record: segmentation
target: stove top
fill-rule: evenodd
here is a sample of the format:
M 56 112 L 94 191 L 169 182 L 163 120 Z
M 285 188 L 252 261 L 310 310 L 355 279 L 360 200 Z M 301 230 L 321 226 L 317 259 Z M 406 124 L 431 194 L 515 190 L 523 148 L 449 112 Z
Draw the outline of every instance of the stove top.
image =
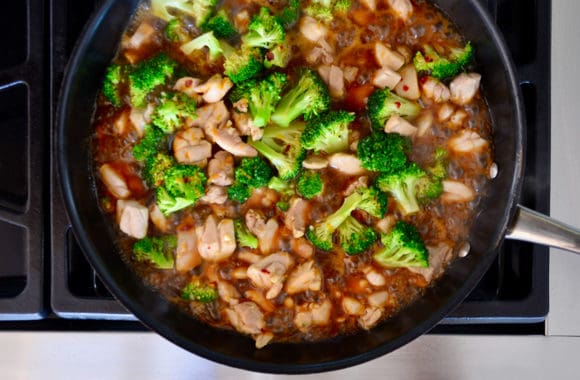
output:
M 38 329 L 123 330 L 144 328 L 108 292 L 86 260 L 75 238 L 62 201 L 52 150 L 55 124 L 54 119 L 60 86 L 66 64 L 85 23 L 102 0 L 29 0 L 25 2 L 1 2 L 0 13 L 13 15 L 10 23 L 0 24 L 0 36 L 9 36 L 4 43 L 9 47 L 0 60 L 0 129 L 5 133 L 0 145 L 0 239 L 3 243 L 0 255 L 0 330 L 23 329 Z M 527 120 L 527 152 L 525 176 L 521 204 L 543 213 L 549 213 L 550 155 L 550 54 L 551 0 L 479 0 L 489 8 L 492 16 L 503 32 L 514 59 L 524 98 Z M 548 248 L 506 240 L 498 257 L 479 285 L 463 303 L 433 331 L 437 333 L 543 333 L 543 322 L 548 310 Z

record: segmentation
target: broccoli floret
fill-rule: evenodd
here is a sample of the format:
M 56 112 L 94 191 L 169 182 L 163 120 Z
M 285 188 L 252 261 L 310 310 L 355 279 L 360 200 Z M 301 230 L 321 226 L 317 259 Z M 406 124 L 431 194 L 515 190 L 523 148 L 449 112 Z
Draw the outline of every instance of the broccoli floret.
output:
M 276 17 L 281 25 L 287 30 L 291 28 L 295 25 L 298 20 L 300 16 L 300 0 L 289 0 L 288 3 Z
M 156 155 L 159 151 L 165 149 L 167 141 L 165 134 L 158 128 L 153 125 L 146 125 L 143 138 L 137 143 L 133 146 L 132 150 L 132 154 L 135 159 L 139 161 L 145 161 L 149 158 Z
M 411 224 L 399 220 L 389 233 L 385 235 L 381 235 L 381 241 L 385 248 L 380 249 L 373 255 L 373 259 L 382 266 L 389 267 L 428 267 L 428 252 L 422 239 L 416 228 Z
M 373 171 L 388 172 L 393 172 L 401 169 L 407 164 L 407 158 L 406 154 L 410 148 L 410 143 L 409 139 L 396 133 L 377 133 L 364 137 L 357 146 L 357 155 L 361 162 L 362 166 L 366 169 Z
M 147 183 L 151 186 L 157 187 L 163 184 L 165 176 L 167 170 L 172 167 L 175 163 L 174 159 L 166 154 L 162 153 L 158 153 L 148 157 L 145 161 L 145 165 L 143 171 L 143 176 Z
M 249 143 L 261 154 L 270 161 L 271 164 L 276 168 L 281 179 L 286 180 L 294 178 L 298 173 L 306 154 L 300 142 L 300 138 L 305 126 L 301 123 L 297 123 L 285 128 L 272 126 L 265 128 L 262 139 L 258 141 L 253 141 Z
M 174 254 L 177 244 L 177 240 L 175 236 L 171 235 L 166 235 L 159 237 L 146 237 L 135 242 L 133 246 L 133 253 L 137 261 L 150 261 L 156 268 L 163 269 L 172 269 L 174 265 Z
M 355 190 L 362 195 L 361 201 L 357 206 L 357 208 L 366 212 L 375 217 L 379 218 L 383 217 L 387 210 L 388 202 L 388 198 L 386 194 L 378 189 L 374 187 L 362 187 Z
M 272 168 L 260 157 L 247 158 L 246 157 L 241 160 L 240 166 L 235 169 L 234 176 L 234 182 L 228 189 L 228 195 L 230 199 L 242 203 L 250 197 L 252 189 L 267 186 L 273 174 Z
M 301 74 L 300 78 L 297 84 L 283 96 L 271 118 L 277 124 L 286 128 L 294 120 L 298 117 L 303 114 L 306 120 L 310 119 L 320 114 L 328 109 L 330 105 L 330 96 L 327 88 L 320 77 L 313 70 L 304 70 Z
M 105 79 L 103 84 L 102 93 L 113 106 L 118 107 L 122 105 L 122 100 L 120 92 L 120 86 L 123 81 L 123 66 L 115 64 L 113 64 L 107 68 L 105 75 Z
M 307 123 L 301 139 L 304 149 L 312 149 L 316 151 L 323 151 L 327 153 L 333 153 L 347 150 L 349 141 L 349 131 L 348 126 L 355 118 L 355 114 L 344 111 L 329 111 L 311 119 Z
M 235 234 L 238 245 L 255 249 L 258 248 L 258 244 L 259 242 L 256 236 L 253 235 L 242 220 L 236 219 L 234 222 L 235 230 Z
M 302 196 L 307 199 L 311 199 L 318 195 L 322 193 L 324 188 L 324 184 L 322 180 L 319 172 L 306 170 L 301 172 L 296 182 L 296 189 L 298 193 Z
M 278 67 L 285 68 L 288 64 L 291 58 L 291 48 L 289 44 L 287 38 L 284 43 L 275 45 L 265 54 L 264 61 L 264 66 L 266 69 L 270 69 L 275 66 Z
M 264 79 L 253 84 L 248 90 L 247 98 L 250 111 L 253 117 L 253 122 L 256 127 L 263 127 L 268 123 L 277 103 L 280 101 L 281 97 L 280 95 L 287 82 L 286 74 L 278 73 L 272 73 Z
M 167 21 L 173 20 L 176 16 L 169 12 L 170 8 L 174 10 L 194 18 L 197 26 L 203 25 L 212 12 L 218 0 L 151 0 L 151 11 L 153 15 Z
M 253 18 L 248 27 L 248 32 L 242 38 L 243 44 L 249 47 L 253 47 L 269 49 L 277 44 L 283 43 L 285 36 L 285 30 L 281 23 L 273 16 L 268 8 L 262 7 L 257 15 Z
M 263 59 L 259 49 L 242 46 L 241 48 L 226 56 L 224 67 L 224 73 L 236 84 L 240 84 L 254 78 L 257 74 L 261 72 L 263 68 Z
M 186 285 L 182 291 L 181 296 L 184 300 L 204 303 L 208 303 L 212 302 L 217 299 L 217 291 L 214 286 L 201 283 L 199 280 L 195 280 Z
M 377 180 L 378 188 L 391 194 L 397 202 L 401 211 L 405 215 L 409 215 L 418 212 L 420 209 L 418 201 L 418 184 L 422 179 L 426 177 L 426 173 L 415 163 L 411 163 L 399 171 L 381 173 Z
M 433 177 L 437 179 L 445 179 L 447 176 L 447 167 L 448 153 L 446 149 L 441 147 L 437 147 L 435 152 L 434 157 L 431 164 L 426 167 L 426 171 Z
M 182 44 L 180 48 L 186 55 L 190 55 L 193 51 L 201 49 L 207 46 L 209 54 L 209 60 L 213 61 L 223 55 L 224 51 L 220 42 L 215 36 L 213 31 L 210 31 L 199 36 L 189 42 Z
M 129 88 L 131 103 L 134 107 L 144 107 L 147 95 L 158 86 L 166 84 L 167 80 L 172 76 L 178 64 L 170 58 L 165 53 L 161 53 L 153 57 L 143 61 L 137 64 L 128 75 L 129 81 Z
M 336 0 L 334 4 L 334 10 L 335 14 L 345 15 L 349 11 L 352 6 L 352 0 Z
M 179 19 L 176 18 L 170 21 L 167 25 L 165 29 L 165 37 L 170 41 L 176 43 L 183 43 L 191 39 L 187 30 Z
M 425 176 L 418 181 L 417 185 L 417 198 L 421 203 L 425 203 L 437 198 L 443 193 L 443 184 L 442 180 L 434 177 Z
M 384 129 L 385 124 L 392 115 L 396 114 L 402 117 L 414 117 L 422 110 L 419 104 L 413 101 L 401 97 L 393 93 L 387 88 L 383 89 L 377 89 L 369 96 L 367 104 L 367 110 L 373 131 L 378 132 Z
M 214 35 L 218 38 L 223 39 L 230 39 L 239 33 L 238 32 L 231 22 L 225 10 L 221 9 L 217 14 L 212 17 L 202 26 L 202 30 L 205 32 L 213 31 Z
M 339 243 L 344 251 L 349 255 L 355 255 L 363 252 L 373 245 L 377 239 L 377 235 L 373 228 L 362 224 L 352 216 L 349 216 L 338 228 L 338 233 Z
M 293 195 L 294 191 L 291 185 L 291 182 L 282 179 L 278 177 L 272 177 L 269 182 L 267 186 L 271 189 L 274 190 L 283 195 Z
M 169 214 L 190 206 L 195 204 L 205 193 L 205 188 L 207 177 L 199 166 L 178 164 L 173 166 L 166 170 L 163 181 L 163 185 L 157 189 L 157 203 L 163 214 Z
M 337 14 L 341 15 L 345 15 L 349 11 L 352 4 L 352 0 L 313 0 L 309 6 L 305 8 L 305 13 L 324 22 L 330 22 Z
M 196 101 L 183 93 L 169 93 L 162 96 L 159 104 L 155 109 L 151 116 L 152 123 L 167 134 L 172 133 L 183 126 L 184 122 L 188 119 L 193 119 L 197 118 L 196 109 Z
M 414 65 L 418 73 L 426 73 L 438 79 L 443 80 L 453 77 L 461 72 L 472 62 L 474 55 L 474 50 L 471 42 L 467 42 L 464 48 L 452 48 L 448 58 L 442 57 L 430 46 L 424 46 L 424 54 L 421 52 L 417 52 L 414 58 Z

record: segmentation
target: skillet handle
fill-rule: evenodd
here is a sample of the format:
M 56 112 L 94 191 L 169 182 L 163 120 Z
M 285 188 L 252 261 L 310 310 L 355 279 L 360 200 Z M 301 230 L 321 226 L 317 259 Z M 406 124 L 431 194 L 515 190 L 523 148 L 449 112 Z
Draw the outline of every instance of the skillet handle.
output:
M 506 237 L 508 239 L 530 242 L 562 249 L 577 253 L 580 253 L 580 230 L 522 206 L 518 204 L 517 209 L 512 226 L 508 230 Z

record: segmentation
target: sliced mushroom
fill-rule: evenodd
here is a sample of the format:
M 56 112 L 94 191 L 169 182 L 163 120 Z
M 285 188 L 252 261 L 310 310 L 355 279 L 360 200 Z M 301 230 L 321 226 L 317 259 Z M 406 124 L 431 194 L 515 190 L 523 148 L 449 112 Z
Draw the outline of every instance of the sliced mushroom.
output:
M 125 200 L 119 199 L 117 202 L 117 220 L 121 231 L 130 236 L 137 239 L 142 239 L 147 235 L 149 215 L 148 208 L 142 205 L 138 202 L 134 200 Z
M 266 297 L 268 299 L 273 299 L 279 294 L 283 287 L 286 274 L 290 267 L 293 265 L 294 261 L 288 253 L 284 252 L 278 252 L 270 255 L 250 266 L 247 271 L 247 275 L 255 286 L 267 290 Z
M 309 261 L 302 263 L 291 272 L 286 283 L 286 292 L 290 295 L 300 293 L 308 290 L 313 291 L 320 291 L 322 286 L 322 275 L 320 270 L 316 265 L 313 260 L 309 260 Z
M 471 102 L 474 97 L 477 93 L 479 88 L 481 79 L 481 75 L 476 73 L 463 73 L 458 76 L 450 83 L 451 101 L 459 105 L 465 105 Z
M 320 170 L 326 168 L 329 164 L 328 160 L 322 157 L 316 156 L 311 156 L 307 158 L 302 162 L 302 166 L 307 169 L 316 170 Z
M 128 198 L 131 194 L 127 184 L 125 178 L 109 164 L 103 164 L 99 169 L 99 171 L 101 178 L 107 189 L 111 194 L 117 198 L 122 199 Z
M 220 186 L 228 186 L 232 184 L 234 179 L 234 160 L 233 156 L 229 153 L 225 151 L 218 151 L 214 156 L 209 162 L 208 167 L 208 182 Z
M 157 32 L 155 28 L 148 22 L 142 22 L 130 38 L 125 40 L 123 44 L 123 49 L 132 49 L 137 50 L 146 45 L 152 42 Z

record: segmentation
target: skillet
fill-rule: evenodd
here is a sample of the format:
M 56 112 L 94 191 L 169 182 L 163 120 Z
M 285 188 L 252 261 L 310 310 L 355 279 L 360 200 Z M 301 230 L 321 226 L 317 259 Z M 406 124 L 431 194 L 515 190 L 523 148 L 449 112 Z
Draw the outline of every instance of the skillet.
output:
M 193 353 L 217 362 L 254 371 L 277 373 L 309 373 L 340 369 L 370 360 L 394 350 L 428 331 L 457 306 L 477 284 L 494 259 L 504 238 L 514 238 L 552 245 L 580 252 L 580 234 L 571 228 L 518 205 L 523 176 L 525 125 L 521 95 L 509 54 L 500 34 L 478 0 L 440 0 L 434 2 L 455 22 L 466 39 L 471 40 L 476 48 L 477 72 L 482 73 L 482 85 L 489 104 L 494 130 L 495 161 L 499 170 L 480 206 L 470 236 L 471 249 L 468 256 L 454 261 L 439 280 L 422 297 L 395 316 L 370 331 L 317 343 L 271 344 L 257 351 L 251 339 L 232 332 L 212 328 L 193 319 L 147 286 L 122 260 L 114 243 L 116 234 L 108 219 L 99 209 L 91 153 L 92 119 L 94 114 L 96 94 L 100 88 L 104 72 L 115 54 L 121 36 L 140 0 L 107 0 L 88 24 L 74 51 L 64 79 L 57 114 L 58 122 L 56 142 L 60 180 L 68 213 L 76 236 L 88 259 L 112 294 L 147 326 L 169 340 Z

